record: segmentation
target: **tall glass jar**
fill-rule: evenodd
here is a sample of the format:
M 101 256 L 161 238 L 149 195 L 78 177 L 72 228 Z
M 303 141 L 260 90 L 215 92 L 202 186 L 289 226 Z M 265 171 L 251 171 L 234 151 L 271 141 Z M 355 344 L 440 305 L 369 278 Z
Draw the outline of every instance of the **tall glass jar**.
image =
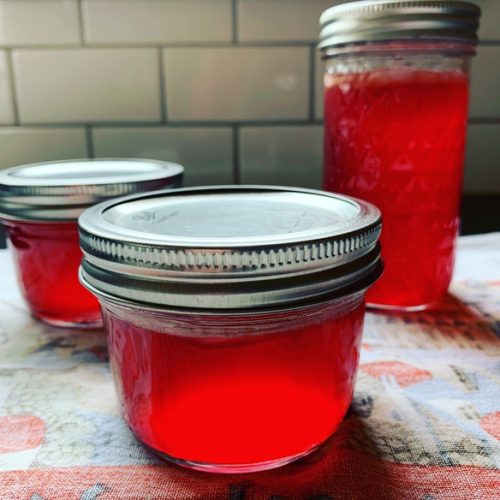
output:
M 324 78 L 324 188 L 368 200 L 381 209 L 384 223 L 381 239 L 385 268 L 384 275 L 368 292 L 367 301 L 370 305 L 383 308 L 414 310 L 425 308 L 439 301 L 446 292 L 451 279 L 456 238 L 458 230 L 469 94 L 469 60 L 475 53 L 479 8 L 466 2 L 444 1 L 380 1 L 353 2 L 330 8 L 321 17 L 320 49 L 326 62 Z

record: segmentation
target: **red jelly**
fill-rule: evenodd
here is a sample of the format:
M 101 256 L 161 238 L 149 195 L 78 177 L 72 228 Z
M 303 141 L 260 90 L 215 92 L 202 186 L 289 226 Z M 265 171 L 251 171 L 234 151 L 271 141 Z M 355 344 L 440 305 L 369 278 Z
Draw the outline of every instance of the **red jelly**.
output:
M 351 401 L 358 362 L 364 311 L 364 292 L 381 274 L 380 250 L 377 241 L 380 230 L 380 213 L 367 203 L 322 192 L 284 188 L 231 186 L 160 192 L 97 205 L 83 213 L 79 222 L 84 259 L 81 268 L 81 282 L 97 295 L 101 303 L 108 340 L 111 366 L 126 421 L 139 439 L 163 457 L 188 467 L 217 472 L 245 472 L 277 467 L 312 451 L 337 429 Z
M 393 12 L 388 2 L 376 1 L 371 3 L 345 4 L 331 9 L 322 16 L 324 37 L 321 44 L 326 60 L 324 107 L 324 188 L 368 200 L 381 209 L 384 223 L 381 239 L 385 268 L 383 277 L 368 291 L 367 300 L 370 305 L 386 308 L 420 309 L 439 301 L 446 292 L 452 275 L 456 237 L 458 232 L 469 92 L 468 59 L 474 53 L 478 8 L 467 4 L 454 6 L 471 22 L 462 33 L 456 32 L 456 21 L 447 17 L 455 2 L 434 2 L 434 6 L 399 1 Z M 442 40 L 434 40 L 436 32 L 429 29 L 433 24 L 441 30 Z M 356 18 L 359 32 L 345 26 Z M 416 28 L 420 16 L 427 21 Z
M 182 166 L 151 160 L 76 160 L 28 165 L 4 170 L 0 174 L 0 220 L 6 228 L 9 246 L 13 255 L 20 288 L 34 317 L 54 326 L 94 327 L 102 324 L 99 303 L 78 281 L 78 269 L 82 256 L 79 244 L 77 218 L 84 209 L 100 201 L 126 194 L 179 185 L 183 170 Z
M 451 279 L 455 243 L 458 227 L 467 113 L 468 79 L 463 74 L 389 69 L 385 71 L 326 78 L 325 103 L 325 149 L 324 186 L 327 190 L 341 192 L 368 200 L 380 208 L 384 219 L 384 228 L 381 238 L 385 268 L 384 275 L 370 291 L 367 300 L 375 304 L 395 306 L 417 306 L 435 303 L 445 294 Z
M 90 325 L 99 324 L 101 320 L 99 305 L 95 297 L 77 282 L 78 270 L 82 256 L 79 246 L 77 222 L 55 223 L 5 222 L 7 234 L 14 260 L 19 283 L 23 295 L 30 306 L 34 316 L 51 324 L 65 326 L 69 324 Z
M 103 300 L 103 314 L 108 337 L 110 361 L 128 424 L 141 441 L 169 457 L 194 465 L 213 464 L 212 470 L 242 472 L 284 464 L 311 451 L 331 435 L 343 419 L 352 398 L 359 354 L 364 308 L 362 296 L 356 296 L 348 304 L 331 302 L 320 307 L 299 310 L 284 314 L 194 319 L 189 316 L 162 314 L 151 317 L 145 311 L 125 310 Z M 262 321 L 266 322 L 265 332 L 257 325 Z

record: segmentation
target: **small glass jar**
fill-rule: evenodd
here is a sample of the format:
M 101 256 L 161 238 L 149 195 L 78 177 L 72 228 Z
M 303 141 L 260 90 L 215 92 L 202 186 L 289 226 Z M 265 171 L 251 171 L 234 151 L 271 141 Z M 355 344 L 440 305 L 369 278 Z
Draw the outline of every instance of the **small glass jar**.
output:
M 381 237 L 385 274 L 369 292 L 367 298 L 369 305 L 384 308 L 411 310 L 423 309 L 439 301 L 447 291 L 451 279 L 459 218 L 469 94 L 469 60 L 475 53 L 479 8 L 469 3 L 452 1 L 379 1 L 354 2 L 330 8 L 321 17 L 320 49 L 326 62 L 324 104 L 324 189 L 366 199 L 380 208 L 385 223 Z
M 81 212 L 93 204 L 120 195 L 181 185 L 183 169 L 180 165 L 152 160 L 132 160 L 110 159 L 106 160 L 75 160 L 27 165 L 4 170 L 0 174 L 0 220 L 6 229 L 8 243 L 13 255 L 20 288 L 33 316 L 53 326 L 92 328 L 102 324 L 98 301 L 78 282 L 78 269 L 82 256 L 79 246 L 77 219 Z
M 184 466 L 214 472 L 247 472 L 278 467 L 311 452 L 335 431 L 351 402 L 358 362 L 364 312 L 364 292 L 379 277 L 382 267 L 378 242 L 381 216 L 376 208 L 364 202 L 319 191 L 288 188 L 232 186 L 184 189 L 129 197 L 91 207 L 79 219 L 81 244 L 84 255 L 80 272 L 80 281 L 100 299 L 107 333 L 111 367 L 125 418 L 136 437 L 164 458 Z

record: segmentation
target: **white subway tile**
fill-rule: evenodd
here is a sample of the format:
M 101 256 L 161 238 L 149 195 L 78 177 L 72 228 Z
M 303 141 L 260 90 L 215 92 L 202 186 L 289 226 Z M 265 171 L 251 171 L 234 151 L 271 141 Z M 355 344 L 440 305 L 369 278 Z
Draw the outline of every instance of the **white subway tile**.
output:
M 23 127 L 0 127 L 0 168 L 4 168 L 29 163 L 57 160 L 83 158 L 87 158 L 87 146 L 85 128 L 47 128 Z
M 470 115 L 475 118 L 479 117 L 484 118 L 489 118 L 493 117 L 500 118 L 500 96 L 499 92 L 500 86 L 500 45 L 498 46 L 479 46 L 477 55 L 472 61 L 471 104 Z
M 304 187 L 321 188 L 322 166 L 322 127 L 314 125 L 308 126 L 274 126 L 242 127 L 240 131 L 240 147 L 241 181 L 247 183 L 300 186 Z
M 232 169 L 232 129 L 215 127 L 210 128 L 192 127 L 112 127 L 98 127 L 93 130 L 94 151 L 96 156 L 103 157 L 130 157 L 149 158 L 177 162 L 185 166 L 185 173 L 184 184 L 188 186 L 193 185 L 218 184 L 231 183 L 233 178 Z
M 500 21 L 500 0 L 473 0 L 473 3 L 475 3 L 481 7 L 482 13 L 480 20 L 479 36 L 482 41 L 491 40 L 500 41 L 500 29 L 499 25 Z
M 0 51 L 0 124 L 10 124 L 14 123 L 13 100 L 9 74 L 9 69 L 7 63 L 7 56 L 5 51 Z
M 82 0 L 85 39 L 89 43 L 193 43 L 208 42 L 230 42 L 232 38 L 232 11 L 231 0 L 110 0 Z
M 317 41 L 319 30 L 319 18 L 321 13 L 329 7 L 341 2 L 330 0 L 238 0 L 238 37 L 240 41 L 250 42 L 259 41 Z
M 163 54 L 166 76 L 166 89 L 167 115 L 170 120 L 185 121 L 210 120 L 225 121 L 287 119 L 305 119 L 308 115 L 309 51 L 307 47 L 237 47 L 233 48 L 191 48 L 165 49 Z
M 141 48 L 129 49 L 67 49 L 45 50 L 14 50 L 13 59 L 20 118 L 22 123 L 53 123 L 130 121 L 135 122 L 160 121 L 160 101 L 158 53 L 155 49 Z
M 464 183 L 464 192 L 470 194 L 500 194 L 500 156 L 499 152 L 500 136 L 500 124 L 469 124 L 465 174 Z
M 79 36 L 78 8 L 76 0 L 0 0 L 0 45 L 18 46 L 27 45 L 42 45 L 79 44 Z

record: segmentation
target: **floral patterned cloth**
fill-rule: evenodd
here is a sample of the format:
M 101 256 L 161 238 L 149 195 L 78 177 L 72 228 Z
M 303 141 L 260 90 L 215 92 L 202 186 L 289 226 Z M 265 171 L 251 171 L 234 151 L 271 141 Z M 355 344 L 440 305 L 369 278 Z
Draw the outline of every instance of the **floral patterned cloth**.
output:
M 79 332 L 50 328 L 31 319 L 16 290 L 8 252 L 0 250 L 0 498 L 38 500 L 61 499 L 181 499 L 278 500 L 287 498 L 316 500 L 341 499 L 500 499 L 500 359 L 499 352 L 500 316 L 500 235 L 461 240 L 456 278 L 448 297 L 436 311 L 392 315 L 367 313 L 359 374 L 354 399 L 343 425 L 319 451 L 301 461 L 273 471 L 247 475 L 221 476 L 186 470 L 160 461 L 137 442 L 120 416 L 107 361 L 105 337 L 101 331 Z

